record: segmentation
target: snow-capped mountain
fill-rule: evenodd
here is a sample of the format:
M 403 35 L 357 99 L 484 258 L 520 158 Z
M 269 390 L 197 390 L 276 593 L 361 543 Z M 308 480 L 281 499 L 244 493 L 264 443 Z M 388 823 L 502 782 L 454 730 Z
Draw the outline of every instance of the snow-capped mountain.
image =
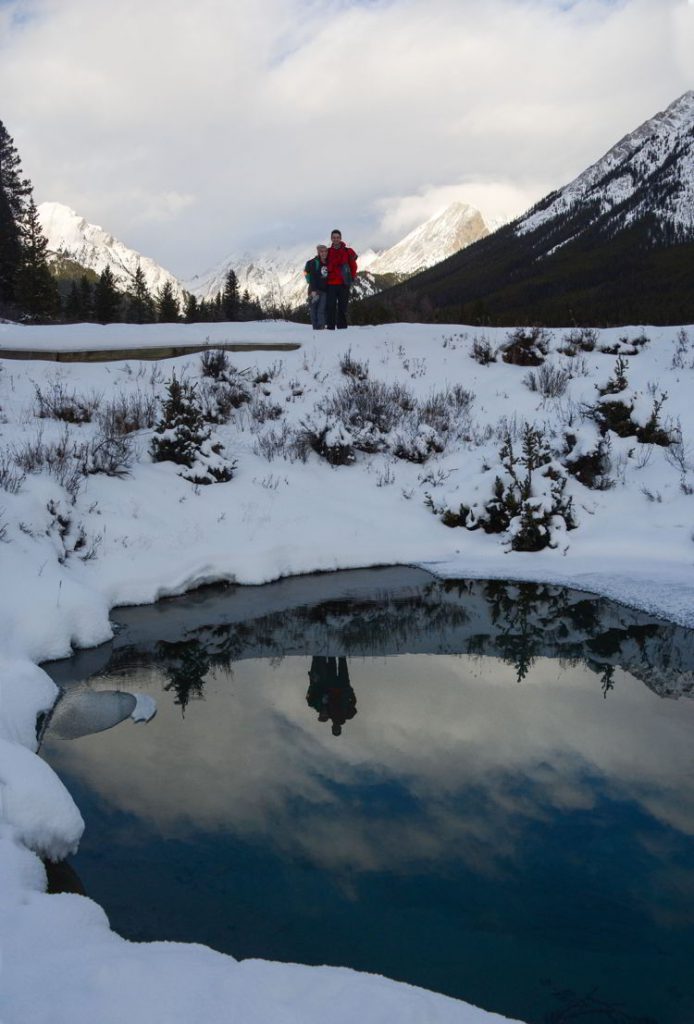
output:
M 90 223 L 69 207 L 58 202 L 44 202 L 37 207 L 42 230 L 48 241 L 49 250 L 55 255 L 67 255 L 78 264 L 99 274 L 109 265 L 117 285 L 126 290 L 133 280 L 138 264 L 142 269 L 149 291 L 155 295 L 167 281 L 171 282 L 175 294 L 179 301 L 184 298 L 184 290 L 177 278 L 150 258 L 128 247 L 99 226 Z
M 378 316 L 401 316 L 405 299 L 415 315 L 424 309 L 461 322 L 542 323 L 551 325 L 661 323 L 686 322 L 694 316 L 694 91 L 689 91 L 621 140 L 570 183 L 542 199 L 529 212 L 446 261 L 425 270 L 408 281 L 406 295 L 396 289 L 379 299 Z
M 562 189 L 549 195 L 517 222 L 516 231 L 519 235 L 530 233 L 581 208 L 590 211 L 590 223 L 608 217 L 614 228 L 631 224 L 654 212 L 661 223 L 680 228 L 686 233 L 694 232 L 694 91 L 688 91 L 665 110 L 647 121 L 622 139 L 599 160 Z
M 401 280 L 437 263 L 490 232 L 479 211 L 463 202 L 455 202 L 411 232 L 394 246 L 380 253 L 370 248 L 358 254 L 359 276 L 356 285 L 357 294 L 361 297 L 379 292 L 379 277 L 383 275 Z M 278 248 L 258 254 L 246 253 L 230 255 L 214 268 L 185 282 L 185 288 L 200 299 L 210 299 L 223 289 L 228 272 L 233 269 L 236 274 L 240 291 L 248 290 L 249 294 L 266 305 L 296 307 L 305 301 L 306 287 L 303 272 L 304 263 L 316 252 L 312 246 Z
M 394 275 L 401 279 L 411 276 L 440 262 L 491 232 L 479 210 L 461 201 L 455 201 L 441 212 L 437 213 L 412 231 L 400 241 L 369 262 L 368 271 L 374 275 Z
M 303 270 L 306 260 L 315 252 L 310 246 L 279 248 L 255 254 L 248 252 L 230 255 L 210 270 L 184 282 L 185 288 L 200 299 L 211 299 L 224 289 L 227 276 L 231 269 L 236 273 L 240 294 L 247 290 L 250 296 L 269 306 L 280 307 L 284 306 L 295 307 L 304 300 L 306 291 Z

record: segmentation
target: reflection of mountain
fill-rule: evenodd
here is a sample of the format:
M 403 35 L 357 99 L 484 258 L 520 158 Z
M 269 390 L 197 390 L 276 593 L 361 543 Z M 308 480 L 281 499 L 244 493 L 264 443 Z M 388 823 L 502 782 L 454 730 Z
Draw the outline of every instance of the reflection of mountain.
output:
M 313 579 L 316 603 L 310 604 L 311 582 L 289 580 L 261 588 L 216 589 L 159 604 L 154 608 L 123 609 L 116 614 L 124 627 L 113 642 L 95 652 L 85 652 L 64 667 L 67 672 L 116 671 L 148 661 L 154 651 L 174 676 L 185 645 L 191 645 L 185 657 L 221 665 L 252 658 L 326 652 L 336 656 L 383 656 L 407 653 L 468 654 L 499 657 L 514 666 L 519 680 L 524 678 L 534 660 L 541 657 L 583 663 L 598 675 L 606 695 L 616 666 L 626 670 L 660 696 L 675 698 L 694 693 L 694 633 L 595 597 L 556 586 L 494 582 L 433 581 L 426 574 L 414 571 L 384 570 Z M 48 667 L 58 680 L 62 679 L 61 663 Z

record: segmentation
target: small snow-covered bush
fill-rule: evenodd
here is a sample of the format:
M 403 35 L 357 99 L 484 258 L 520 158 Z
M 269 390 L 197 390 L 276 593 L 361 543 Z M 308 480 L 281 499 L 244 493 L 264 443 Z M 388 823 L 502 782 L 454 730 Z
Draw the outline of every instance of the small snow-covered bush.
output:
M 530 370 L 522 381 L 532 392 L 538 392 L 545 398 L 557 398 L 562 396 L 566 391 L 568 384 L 571 379 L 571 372 L 568 368 L 545 363 L 536 370 Z
M 110 434 L 102 432 L 88 442 L 75 446 L 73 454 L 79 465 L 84 476 L 90 475 L 101 474 L 112 477 L 123 477 L 128 475 L 134 456 L 132 440 L 126 435 Z
M 200 407 L 195 386 L 187 382 L 178 380 L 174 374 L 167 385 L 167 397 L 164 402 L 163 415 L 150 446 L 150 453 L 153 461 L 170 461 L 182 467 L 179 475 L 195 484 L 208 484 L 228 481 L 232 478 L 236 463 L 227 459 L 223 454 L 224 446 L 212 436 L 211 430 L 205 424 Z
M 599 347 L 599 351 L 604 354 L 621 355 L 619 356 L 631 355 L 635 355 L 646 345 L 650 343 L 650 338 L 643 334 L 630 338 L 625 335 L 620 337 L 617 342 L 611 343 L 604 343 Z
M 471 531 L 480 528 L 489 533 L 506 533 L 511 550 L 528 552 L 557 547 L 561 536 L 576 526 L 571 497 L 565 493 L 567 471 L 553 456 L 541 430 L 525 423 L 520 452 L 516 451 L 510 434 L 504 439 L 499 454 L 500 465 L 496 471 L 491 468 L 486 476 L 494 475 L 491 492 L 486 499 L 469 503 L 461 502 L 451 507 L 450 501 L 438 506 L 428 494 L 427 503 L 446 526 L 463 526 Z
M 609 435 L 595 437 L 595 427 L 591 433 L 585 425 L 583 430 L 568 431 L 564 434 L 566 447 L 563 461 L 569 473 L 585 486 L 595 490 L 607 490 L 614 486 L 614 480 L 610 478 L 611 460 L 611 447 Z
M 225 351 L 220 349 L 212 349 L 204 351 L 201 355 L 201 372 L 204 377 L 212 378 L 218 380 L 226 377 L 227 372 L 231 369 L 230 359 Z
M 50 517 L 46 535 L 53 538 L 56 543 L 59 564 L 64 564 L 73 556 L 77 556 L 83 561 L 89 561 L 95 558 L 103 539 L 100 533 L 90 540 L 83 523 L 74 524 L 71 512 L 64 509 L 59 501 L 50 500 L 46 507 Z
M 538 366 L 543 363 L 548 353 L 551 336 L 546 329 L 539 327 L 532 327 L 528 328 L 518 327 L 508 333 L 504 342 L 501 347 L 502 360 L 508 364 L 524 366 Z
M 592 328 L 574 328 L 565 335 L 562 340 L 562 344 L 558 351 L 572 358 L 580 352 L 591 352 L 595 349 L 598 339 L 598 332 Z
M 396 458 L 419 464 L 424 463 L 432 454 L 444 452 L 445 442 L 439 433 L 431 426 L 423 422 L 409 432 L 405 431 L 396 432 L 394 439 L 389 445 L 389 449 Z
M 294 448 L 295 439 L 289 425 L 284 421 L 276 428 L 271 428 L 263 432 L 258 432 L 255 439 L 253 452 L 271 462 L 277 457 L 291 458 L 297 454 Z
M 98 415 L 98 421 L 103 432 L 112 437 L 125 435 L 143 429 L 151 429 L 157 421 L 157 398 L 153 392 L 146 394 L 138 390 L 131 394 L 120 394 L 101 405 Z
M 370 453 L 384 450 L 387 444 L 387 437 L 402 421 L 405 415 L 415 408 L 416 400 L 407 388 L 397 383 L 390 385 L 379 381 L 350 379 L 347 383 L 338 387 L 317 405 L 317 411 L 326 423 L 341 424 L 350 436 L 352 446 L 358 450 Z
M 35 386 L 36 414 L 39 418 L 49 418 L 77 424 L 91 422 L 101 402 L 101 396 L 94 394 L 87 396 L 78 396 L 76 392 L 67 390 L 61 381 L 53 381 L 44 391 L 39 386 Z
M 356 380 L 363 381 L 368 378 L 368 363 L 362 362 L 353 358 L 350 348 L 340 359 L 340 367 L 343 374 Z
M 294 449 L 299 458 L 305 459 L 311 450 L 326 460 L 331 465 L 336 466 L 351 465 L 355 460 L 355 448 L 352 436 L 342 423 L 330 423 L 326 420 L 318 422 L 308 417 L 301 425 L 294 443 Z
M 481 337 L 475 336 L 472 345 L 470 354 L 473 359 L 481 365 L 488 365 L 496 361 L 496 352 L 485 334 Z
M 251 401 L 252 395 L 251 390 L 247 382 L 239 376 L 235 378 L 223 379 L 203 380 L 199 393 L 201 409 L 204 420 L 209 423 L 220 424 L 227 423 L 233 415 L 234 411 Z
M 413 409 L 412 417 L 443 435 L 453 432 L 456 426 L 461 425 L 461 421 L 468 416 L 475 397 L 473 393 L 459 385 L 432 393 Z

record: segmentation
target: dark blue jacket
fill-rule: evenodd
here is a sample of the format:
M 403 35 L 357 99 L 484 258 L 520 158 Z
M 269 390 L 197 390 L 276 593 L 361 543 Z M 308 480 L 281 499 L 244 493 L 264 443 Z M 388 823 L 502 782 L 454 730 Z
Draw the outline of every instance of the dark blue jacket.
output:
M 310 290 L 313 291 L 327 291 L 327 273 L 328 275 L 327 263 L 321 264 L 320 257 L 316 256 L 307 261 L 304 270 L 305 277 Z

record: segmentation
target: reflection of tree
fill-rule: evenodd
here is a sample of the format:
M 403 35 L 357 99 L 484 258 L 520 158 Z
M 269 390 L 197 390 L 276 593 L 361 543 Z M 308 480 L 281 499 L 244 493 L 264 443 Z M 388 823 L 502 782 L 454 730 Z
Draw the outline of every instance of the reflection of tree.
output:
M 578 1024 L 576 1022 L 599 1021 L 603 1024 L 657 1024 L 656 1020 L 649 1016 L 635 1016 L 625 1011 L 622 1005 L 605 1001 L 597 996 L 595 990 L 582 997 L 573 992 L 569 990 L 554 994 L 564 1005 L 559 1008 L 550 1012 L 545 1015 L 545 1024 Z
M 197 639 L 176 643 L 162 643 L 158 645 L 158 652 L 161 659 L 163 669 L 169 681 L 164 687 L 164 691 L 173 691 L 175 695 L 174 703 L 181 707 L 182 715 L 191 699 L 203 699 L 204 679 L 210 669 L 210 659 L 203 645 Z
M 346 657 L 335 657 L 313 656 L 309 673 L 309 686 L 306 697 L 308 705 L 318 712 L 318 721 L 323 722 L 332 721 L 332 735 L 339 736 L 345 723 L 357 714 L 356 703 L 356 696 L 350 682 Z

